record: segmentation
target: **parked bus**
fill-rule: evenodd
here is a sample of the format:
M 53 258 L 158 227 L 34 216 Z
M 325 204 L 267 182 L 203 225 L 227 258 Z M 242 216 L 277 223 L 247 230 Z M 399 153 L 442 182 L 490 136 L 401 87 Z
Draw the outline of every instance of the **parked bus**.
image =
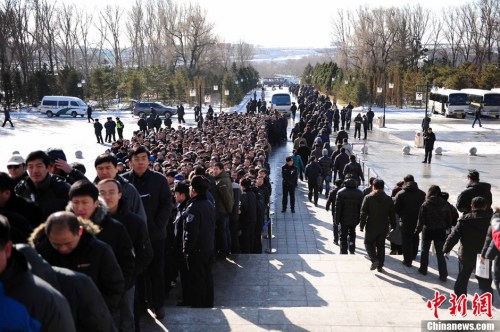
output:
M 271 100 L 271 110 L 276 110 L 281 113 L 285 113 L 288 117 L 292 114 L 290 109 L 292 104 L 291 103 L 291 97 L 289 93 L 276 93 L 272 95 Z
M 429 97 L 428 105 L 429 109 L 431 109 L 433 113 L 437 113 L 450 117 L 465 118 L 468 107 L 467 94 L 463 92 L 456 90 L 439 88 L 431 90 Z
M 500 92 L 496 92 L 488 90 L 474 89 L 462 89 L 461 92 L 468 94 L 469 108 L 469 112 L 473 114 L 478 107 L 483 107 L 482 111 L 482 115 L 495 117 L 496 118 L 500 118 Z

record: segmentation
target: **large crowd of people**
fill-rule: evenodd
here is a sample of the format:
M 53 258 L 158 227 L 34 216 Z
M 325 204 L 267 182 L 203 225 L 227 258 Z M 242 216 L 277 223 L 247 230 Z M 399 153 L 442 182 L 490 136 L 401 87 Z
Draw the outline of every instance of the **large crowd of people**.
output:
M 269 218 L 271 191 L 269 157 L 274 147 L 287 139 L 287 120 L 285 115 L 257 105 L 256 100 L 245 114 L 220 114 L 203 118 L 200 110 L 196 127 L 179 126 L 175 129 L 170 121 L 165 121 L 166 127 L 138 123 L 139 127 L 129 139 L 107 136 L 106 141 L 112 140 L 111 147 L 95 158 L 96 179 L 88 179 L 83 164 L 68 164 L 64 151 L 57 148 L 31 152 L 24 157 L 15 151 L 7 163 L 8 173 L 0 172 L 0 304 L 9 303 L 9 331 L 28 324 L 44 331 L 139 331 L 141 315 L 149 308 L 160 320 L 165 314 L 164 301 L 180 279 L 179 306 L 209 308 L 214 306 L 214 282 L 211 271 L 213 263 L 238 253 L 262 253 L 262 230 Z M 491 283 L 494 279 L 498 290 L 500 277 L 498 251 L 494 240 L 498 238 L 500 210 L 492 211 L 491 185 L 479 181 L 479 172 L 469 172 L 470 186 L 459 196 L 457 207 L 461 217 L 438 186 L 431 186 L 426 193 L 419 189 L 412 175 L 407 175 L 392 197 L 386 194 L 384 180 L 371 178 L 366 190 L 359 189 L 366 181 L 349 139 L 354 106 L 350 103 L 339 111 L 335 103 L 309 86 L 291 86 L 290 91 L 297 97 L 299 118 L 290 132 L 294 150 L 282 168 L 282 213 L 295 212 L 295 190 L 302 179 L 307 183 L 309 200 L 317 206 L 319 195 L 327 197 L 326 209 L 332 211 L 334 242 L 339 245 L 341 254 L 354 254 L 356 249 L 356 228 L 365 231 L 365 248 L 371 262 L 370 269 L 383 272 L 386 237 L 390 229 L 400 231 L 400 241 L 394 238 L 394 252 L 402 252 L 404 265 L 411 267 L 418 254 L 419 233 L 423 233 L 419 273 L 427 274 L 429 249 L 433 241 L 438 257 L 439 277 L 444 282 L 448 276 L 445 257 L 460 240 L 459 271 L 455 287 L 455 294 L 467 294 L 467 282 L 476 265 L 476 255 L 494 260 L 495 278 L 477 278 L 482 292 L 492 292 Z M 365 139 L 372 128 L 373 113 L 370 109 L 367 114 L 354 116 L 355 135 L 359 140 L 362 125 Z
M 24 157 L 15 151 L 7 163 L 8 173 L 0 172 L 1 256 L 5 261 L 0 270 L 0 285 L 3 293 L 29 312 L 26 317 L 42 325 L 42 330 L 79 331 L 140 331 L 140 318 L 149 308 L 160 319 L 165 315 L 164 300 L 168 297 L 169 291 L 180 279 L 181 295 L 177 305 L 197 307 L 213 307 L 214 299 L 211 266 L 215 261 L 237 253 L 262 253 L 262 229 L 269 216 L 269 205 L 271 192 L 269 158 L 273 146 L 282 140 L 281 127 L 284 115 L 263 110 L 260 114 L 221 114 L 209 118 L 195 128 L 181 126 L 177 128 L 156 126 L 135 131 L 131 138 L 114 140 L 109 148 L 95 158 L 96 179 L 87 179 L 83 164 L 68 164 L 64 151 L 57 148 L 31 152 Z M 35 301 L 21 291 L 24 286 L 27 290 L 40 285 L 40 290 L 53 295 L 45 297 L 50 304 L 39 298 Z M 52 311 L 71 312 L 64 320 Z M 73 290 L 67 284 L 76 280 Z M 35 282 L 30 285 L 23 276 Z

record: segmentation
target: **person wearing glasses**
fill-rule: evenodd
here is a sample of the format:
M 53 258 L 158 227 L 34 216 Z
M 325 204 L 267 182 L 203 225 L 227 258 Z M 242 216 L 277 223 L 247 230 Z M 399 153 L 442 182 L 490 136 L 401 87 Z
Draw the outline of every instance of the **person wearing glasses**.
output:
M 7 163 L 7 167 L 9 175 L 14 181 L 16 186 L 21 180 L 22 180 L 28 177 L 28 174 L 26 170 L 26 166 L 24 158 L 16 151 L 13 154 L 10 158 Z

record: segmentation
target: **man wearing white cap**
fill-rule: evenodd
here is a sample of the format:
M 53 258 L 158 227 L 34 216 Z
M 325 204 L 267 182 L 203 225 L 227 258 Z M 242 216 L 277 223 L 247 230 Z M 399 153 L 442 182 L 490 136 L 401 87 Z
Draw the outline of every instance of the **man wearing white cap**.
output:
M 7 163 L 7 167 L 9 175 L 15 182 L 16 185 L 22 180 L 28 176 L 27 172 L 26 171 L 26 167 L 24 158 L 18 153 L 14 153 L 10 158 L 8 162 Z

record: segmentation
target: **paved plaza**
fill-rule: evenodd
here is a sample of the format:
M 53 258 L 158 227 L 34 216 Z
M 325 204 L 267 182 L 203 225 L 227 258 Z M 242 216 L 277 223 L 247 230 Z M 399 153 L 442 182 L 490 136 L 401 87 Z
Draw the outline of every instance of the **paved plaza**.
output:
M 475 317 L 470 307 L 466 317 L 451 317 L 449 300 L 458 269 L 456 246 L 448 261 L 448 282 L 439 282 L 435 257 L 431 252 L 428 276 L 417 273 L 419 256 L 411 269 L 401 264 L 402 256 L 390 256 L 387 243 L 385 273 L 371 272 L 363 242 L 364 234 L 357 230 L 356 255 L 339 255 L 340 248 L 333 244 L 332 215 L 325 210 L 326 198 L 321 195 L 317 208 L 307 200 L 305 183 L 301 182 L 296 194 L 296 213 L 281 213 L 281 166 L 291 150 L 291 142 L 274 149 L 271 159 L 273 190 L 272 200 L 273 234 L 272 247 L 278 251 L 274 254 L 250 255 L 235 255 L 224 261 L 217 261 L 214 266 L 215 294 L 215 309 L 194 309 L 175 306 L 179 286 L 171 291 L 167 306 L 167 314 L 161 323 L 170 331 L 409 331 L 421 331 L 422 320 L 434 320 L 433 311 L 427 308 L 427 300 L 433 298 L 436 290 L 448 297 L 438 310 L 439 319 L 498 321 L 499 313 L 495 308 L 491 320 L 484 315 Z M 413 148 L 413 138 L 420 122 L 402 117 L 387 121 L 387 128 L 376 128 L 369 135 L 367 143 L 368 155 L 360 155 L 361 144 L 355 146 L 355 153 L 359 154 L 366 174 L 381 176 L 390 188 L 405 175 L 411 172 L 424 192 L 433 183 L 450 192 L 450 201 L 454 203 L 457 195 L 465 187 L 467 170 L 474 167 L 480 171 L 482 180 L 493 184 L 494 203 L 499 203 L 499 181 L 496 172 L 500 164 L 498 138 L 498 120 L 486 120 L 481 131 L 470 131 L 470 120 L 433 118 L 433 127 L 438 139 L 436 146 L 443 146 L 443 155 L 434 157 L 432 165 L 422 164 L 423 150 Z M 152 319 L 144 319 L 143 326 L 146 331 L 163 331 Z M 466 152 L 474 143 L 467 142 L 476 142 L 479 156 L 469 157 Z M 477 283 L 472 276 L 469 286 L 469 294 L 477 292 Z M 411 144 L 411 155 L 402 155 L 402 147 Z M 457 134 L 457 130 L 450 127 L 464 126 L 463 132 Z M 497 297 L 494 303 L 498 309 L 500 303 Z M 468 295 L 469 305 L 474 296 Z M 459 136 L 465 143 L 456 142 Z

